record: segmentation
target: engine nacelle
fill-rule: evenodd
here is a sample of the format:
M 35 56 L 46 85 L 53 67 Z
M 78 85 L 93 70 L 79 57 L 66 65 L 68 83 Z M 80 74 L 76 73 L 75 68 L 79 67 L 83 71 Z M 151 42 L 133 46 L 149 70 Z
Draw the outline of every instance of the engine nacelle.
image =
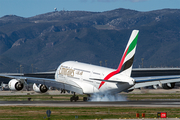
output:
M 33 86 L 33 90 L 38 93 L 43 93 L 47 92 L 48 88 L 44 85 L 43 84 L 39 84 L 38 87 L 34 82 Z
M 167 84 L 162 84 L 162 88 L 165 89 L 171 89 L 175 87 L 175 83 L 165 83 Z
M 128 93 L 133 91 L 135 89 L 130 89 L 132 90 L 126 90 L 122 92 L 124 92 Z
M 153 85 L 154 90 L 155 89 L 158 89 L 158 85 Z
M 9 81 L 8 86 L 11 90 L 15 91 L 19 91 L 23 89 L 24 85 L 21 81 L 18 81 L 17 79 L 13 79 Z

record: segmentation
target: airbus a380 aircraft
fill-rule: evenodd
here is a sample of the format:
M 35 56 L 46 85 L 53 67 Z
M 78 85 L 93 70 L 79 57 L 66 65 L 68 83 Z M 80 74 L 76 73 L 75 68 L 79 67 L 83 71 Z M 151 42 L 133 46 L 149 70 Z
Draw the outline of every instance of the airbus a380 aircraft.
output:
M 126 47 L 118 68 L 116 70 L 99 66 L 92 65 L 78 62 L 74 61 L 68 61 L 61 64 L 58 68 L 55 74 L 55 80 L 53 79 L 40 78 L 30 77 L 10 76 L 6 75 L 0 75 L 2 77 L 11 78 L 8 85 L 11 90 L 22 90 L 25 83 L 28 82 L 34 83 L 33 88 L 36 92 L 44 93 L 48 90 L 47 86 L 51 86 L 63 89 L 72 91 L 75 93 L 83 94 L 87 94 L 89 96 L 93 94 L 100 94 L 102 95 L 107 94 L 114 95 L 119 93 L 123 91 L 132 91 L 133 89 L 152 85 L 158 85 L 156 84 L 163 85 L 165 89 L 166 88 L 169 89 L 174 87 L 175 82 L 179 82 L 180 80 L 180 75 L 172 76 L 164 76 L 146 77 L 132 78 L 131 75 L 132 68 L 138 37 L 139 30 L 133 30 L 128 43 Z M 73 95 L 70 99 L 72 101 L 76 101 L 78 100 L 78 96 Z M 83 100 L 86 101 L 88 97 L 84 97 Z M 35 84 L 39 84 L 38 86 Z

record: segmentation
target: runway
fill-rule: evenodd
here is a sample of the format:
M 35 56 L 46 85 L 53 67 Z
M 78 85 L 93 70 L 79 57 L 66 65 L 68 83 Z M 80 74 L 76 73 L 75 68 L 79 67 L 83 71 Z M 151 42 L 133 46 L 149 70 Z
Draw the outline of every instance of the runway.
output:
M 79 101 L 75 102 L 63 101 L 0 101 L 0 106 L 41 106 L 58 107 L 109 107 L 107 106 L 116 107 L 180 107 L 180 101 L 166 101 L 163 100 L 159 101 L 130 101 L 112 102 L 103 102 L 105 101 L 98 102 L 85 102 Z

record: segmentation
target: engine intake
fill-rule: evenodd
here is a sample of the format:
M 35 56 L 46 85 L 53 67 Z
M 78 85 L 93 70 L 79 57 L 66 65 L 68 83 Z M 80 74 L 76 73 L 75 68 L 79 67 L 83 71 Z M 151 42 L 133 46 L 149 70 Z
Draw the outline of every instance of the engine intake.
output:
M 132 89 L 128 90 L 122 91 L 128 93 L 133 91 L 135 89 Z
M 173 89 L 175 87 L 175 83 L 165 83 L 167 84 L 162 84 L 162 88 L 165 89 Z
M 33 86 L 33 90 L 38 93 L 43 93 L 47 92 L 48 88 L 47 89 L 46 85 L 40 84 L 37 86 L 34 82 Z
M 9 81 L 8 85 L 11 90 L 15 91 L 19 91 L 23 89 L 24 85 L 21 81 L 18 81 L 17 79 L 13 79 Z

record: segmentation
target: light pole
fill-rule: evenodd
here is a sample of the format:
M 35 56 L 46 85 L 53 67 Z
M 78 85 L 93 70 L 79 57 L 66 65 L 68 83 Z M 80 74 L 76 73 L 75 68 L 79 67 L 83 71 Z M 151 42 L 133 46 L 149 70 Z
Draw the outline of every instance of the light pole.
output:
M 33 64 L 31 64 L 32 70 L 32 74 L 33 72 Z
M 144 58 L 141 58 L 142 64 L 142 69 L 143 67 L 143 62 Z
M 20 73 L 22 73 L 22 65 L 20 65 Z
M 107 68 L 107 60 L 105 60 L 105 65 Z
M 100 63 L 100 66 L 102 66 L 102 61 L 98 62 Z

